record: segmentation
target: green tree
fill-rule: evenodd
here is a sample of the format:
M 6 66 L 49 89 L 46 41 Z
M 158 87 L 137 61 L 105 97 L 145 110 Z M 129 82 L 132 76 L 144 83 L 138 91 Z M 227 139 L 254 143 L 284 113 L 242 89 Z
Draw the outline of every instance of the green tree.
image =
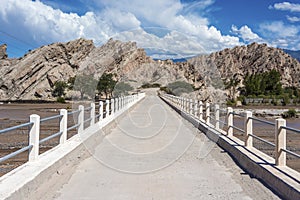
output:
M 130 84 L 122 82 L 118 82 L 115 86 L 115 87 L 113 91 L 113 95 L 116 96 L 124 95 L 128 95 L 128 92 L 133 90 L 134 89 Z
M 97 89 L 100 95 L 103 94 L 105 94 L 106 98 L 113 95 L 112 93 L 117 82 L 113 78 L 113 74 L 104 73 L 99 79 L 97 86 Z
M 244 81 L 245 89 L 244 87 L 245 95 L 245 96 L 254 95 L 256 96 L 261 95 L 280 95 L 282 92 L 282 86 L 280 82 L 280 73 L 275 70 L 270 70 L 272 71 L 262 73 L 258 73 L 254 74 L 251 75 L 247 74 Z
M 54 85 L 54 88 L 52 92 L 52 96 L 57 97 L 61 97 L 65 95 L 65 90 L 67 87 L 67 83 L 63 81 L 56 81 Z
M 74 81 L 73 86 L 72 85 L 73 90 L 79 91 L 82 99 L 86 96 L 91 97 L 89 98 L 94 98 L 96 88 L 97 84 L 97 79 L 96 81 L 92 75 L 77 75 Z
M 264 73 L 262 78 L 263 80 L 261 81 L 265 82 L 264 94 L 268 95 L 269 94 L 280 95 L 282 92 L 282 86 L 280 82 L 280 78 L 281 76 L 279 72 L 274 69 L 269 72 Z

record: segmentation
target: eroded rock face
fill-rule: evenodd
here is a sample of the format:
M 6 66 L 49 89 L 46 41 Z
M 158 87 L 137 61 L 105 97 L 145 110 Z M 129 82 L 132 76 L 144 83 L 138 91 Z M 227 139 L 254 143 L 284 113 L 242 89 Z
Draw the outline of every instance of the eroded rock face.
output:
M 265 72 L 274 69 L 281 74 L 281 82 L 284 87 L 300 87 L 300 63 L 282 50 L 280 49 L 269 47 L 265 44 L 252 43 L 252 44 L 245 46 L 238 46 L 232 49 L 227 49 L 207 55 L 198 56 L 189 60 L 189 61 L 202 76 L 204 79 L 205 85 L 204 90 L 200 90 L 201 95 L 207 93 L 208 87 L 213 86 L 219 88 L 224 89 L 224 83 L 229 81 L 233 78 L 239 80 L 240 82 L 236 89 L 236 97 L 239 93 L 238 88 L 243 87 L 244 79 L 247 73 L 251 74 Z M 230 96 L 230 91 L 225 90 L 227 96 Z
M 120 81 L 123 81 L 128 83 L 135 87 L 139 87 L 145 83 L 158 83 L 162 85 L 166 85 L 177 80 L 183 80 L 189 82 L 190 74 L 195 72 L 193 71 L 188 72 L 189 63 L 174 63 L 170 60 L 164 61 L 155 61 L 146 55 L 145 49 L 138 48 L 135 42 L 123 42 L 110 39 L 106 44 L 93 50 L 80 65 L 80 71 L 90 71 L 97 78 L 101 76 L 105 72 L 116 74 L 116 78 Z
M 66 81 L 70 77 L 75 76 L 77 70 L 82 60 L 95 48 L 92 41 L 83 39 L 79 39 L 74 41 L 66 43 L 58 43 L 47 45 L 30 52 L 23 57 L 19 59 L 14 63 L 2 61 L 0 77 L 0 91 L 1 99 L 15 100 L 20 99 L 51 99 L 51 89 L 57 80 L 62 80 Z
M 105 72 L 114 73 L 119 81 L 123 81 L 129 83 L 136 88 L 145 83 L 158 83 L 164 86 L 175 81 L 185 81 L 200 89 L 192 94 L 201 100 L 214 99 L 222 99 L 226 92 L 223 81 L 227 81 L 234 76 L 241 80 L 240 85 L 242 87 L 244 78 L 247 73 L 252 73 L 268 71 L 274 69 L 278 70 L 282 75 L 281 81 L 284 86 L 293 86 L 300 87 L 299 79 L 300 75 L 300 63 L 279 49 L 268 47 L 266 45 L 254 43 L 250 45 L 237 47 L 206 55 L 199 56 L 184 62 L 173 63 L 171 60 L 159 61 L 155 61 L 148 57 L 143 49 L 137 47 L 136 42 L 124 42 L 110 39 L 105 45 L 96 48 L 91 40 L 79 39 L 65 43 L 56 43 L 42 47 L 30 52 L 23 57 L 18 59 L 0 59 L 0 100 L 6 100 L 29 99 L 43 99 L 48 100 L 52 98 L 51 93 L 54 83 L 59 80 L 65 81 L 79 73 L 86 73 L 93 74 L 97 79 Z
M 206 59 L 206 63 L 211 63 L 201 70 L 208 70 L 208 67 L 217 68 L 222 78 L 227 81 L 235 75 L 241 80 L 241 84 L 243 83 L 243 79 L 247 73 L 251 74 L 255 73 L 259 73 L 269 71 L 275 68 L 281 75 L 281 81 L 284 86 L 293 86 L 300 87 L 300 65 L 298 61 L 287 54 L 283 50 L 275 48 L 269 47 L 265 44 L 253 43 L 247 46 L 239 46 L 232 49 L 225 49 L 225 50 L 213 53 L 207 56 L 201 56 L 193 59 L 193 61 L 203 61 L 203 59 Z
M 2 44 L 1 46 L 0 44 L 0 59 L 6 59 L 7 57 L 6 48 L 7 50 L 7 45 L 6 44 Z

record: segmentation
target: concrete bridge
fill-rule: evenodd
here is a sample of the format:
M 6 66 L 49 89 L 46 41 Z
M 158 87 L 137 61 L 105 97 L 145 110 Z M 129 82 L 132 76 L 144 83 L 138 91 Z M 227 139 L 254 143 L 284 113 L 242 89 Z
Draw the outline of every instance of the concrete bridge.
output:
M 219 118 L 216 114 L 217 123 L 213 125 L 208 103 L 203 113 L 203 105 L 197 102 L 172 96 L 157 97 L 156 91 L 149 90 L 146 95 L 141 94 L 121 99 L 116 99 L 103 105 L 97 116 L 94 105 L 86 109 L 80 107 L 79 110 L 90 110 L 91 118 L 85 119 L 83 115 L 78 114 L 78 134 L 65 142 L 63 133 L 69 129 L 61 120 L 60 144 L 44 154 L 39 155 L 34 147 L 30 148 L 29 157 L 30 161 L 0 178 L 0 199 L 277 199 L 281 198 L 300 199 L 300 177 L 298 172 L 282 164 L 281 155 L 274 160 L 251 146 L 251 141 L 246 141 L 247 146 L 231 134 L 231 127 L 225 132 L 220 129 Z M 231 123 L 232 112 L 228 113 L 227 125 Z M 85 129 L 82 125 L 84 121 L 90 122 L 90 126 Z M 249 130 L 250 124 L 246 124 L 246 133 L 252 134 Z M 99 117 L 99 121 L 95 122 L 95 116 Z

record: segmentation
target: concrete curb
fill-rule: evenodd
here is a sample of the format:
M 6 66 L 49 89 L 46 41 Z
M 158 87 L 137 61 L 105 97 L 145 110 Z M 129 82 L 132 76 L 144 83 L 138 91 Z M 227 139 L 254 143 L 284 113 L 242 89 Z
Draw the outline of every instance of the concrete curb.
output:
M 280 197 L 284 199 L 289 199 L 296 200 L 300 199 L 300 174 L 294 170 L 288 167 L 277 167 L 273 164 L 269 164 L 275 162 L 274 159 L 254 148 L 246 148 L 240 140 L 234 137 L 228 137 L 222 134 L 218 131 L 211 127 L 210 127 L 200 120 L 195 118 L 189 114 L 180 110 L 176 107 L 161 97 L 162 100 L 166 103 L 178 113 L 185 119 L 191 123 L 197 128 L 203 132 L 208 138 L 216 142 L 218 146 L 228 153 L 238 165 L 252 177 L 256 178 L 269 188 Z

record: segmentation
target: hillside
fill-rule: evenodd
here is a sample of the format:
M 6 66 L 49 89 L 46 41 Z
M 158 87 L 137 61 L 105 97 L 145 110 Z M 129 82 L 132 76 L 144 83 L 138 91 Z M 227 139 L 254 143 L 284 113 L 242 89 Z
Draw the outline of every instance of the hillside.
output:
M 300 63 L 282 50 L 280 49 L 269 47 L 265 44 L 252 43 L 252 44 L 245 46 L 238 46 L 232 49 L 225 49 L 221 51 L 213 53 L 207 56 L 199 56 L 188 61 L 194 64 L 200 72 L 201 74 L 205 74 L 213 69 L 217 69 L 218 72 L 223 81 L 228 81 L 233 77 L 241 80 L 241 85 L 246 74 L 260 73 L 274 69 L 280 72 L 282 85 L 285 87 L 295 86 L 296 87 L 300 87 L 300 81 L 299 83 L 300 73 Z M 196 63 L 206 63 L 201 65 Z
M 269 47 L 263 44 L 254 43 L 247 46 L 241 46 L 216 52 L 209 55 L 204 55 L 193 58 L 185 62 L 173 62 L 172 60 L 156 61 L 146 55 L 144 49 L 138 48 L 135 42 L 122 42 L 111 39 L 102 46 L 96 48 L 91 40 L 79 39 L 65 43 L 56 43 L 41 47 L 28 53 L 24 56 L 18 59 L 8 59 L 5 52 L 6 46 L 1 45 L 0 70 L 0 100 L 36 99 L 49 100 L 53 99 L 51 93 L 54 83 L 59 80 L 65 81 L 79 73 L 86 73 L 93 74 L 95 78 L 99 78 L 104 72 L 114 73 L 119 81 L 127 82 L 136 88 L 146 83 L 158 83 L 165 85 L 178 80 L 188 82 L 200 90 L 195 93 L 200 99 L 210 98 L 215 91 L 214 87 L 220 88 L 219 93 L 224 94 L 224 86 L 223 81 L 227 81 L 233 78 L 237 78 L 241 81 L 240 86 L 242 86 L 244 77 L 248 73 L 253 73 L 267 71 L 274 69 L 278 70 L 281 74 L 281 81 L 284 86 L 294 86 L 299 87 L 300 65 L 298 61 L 279 49 Z

